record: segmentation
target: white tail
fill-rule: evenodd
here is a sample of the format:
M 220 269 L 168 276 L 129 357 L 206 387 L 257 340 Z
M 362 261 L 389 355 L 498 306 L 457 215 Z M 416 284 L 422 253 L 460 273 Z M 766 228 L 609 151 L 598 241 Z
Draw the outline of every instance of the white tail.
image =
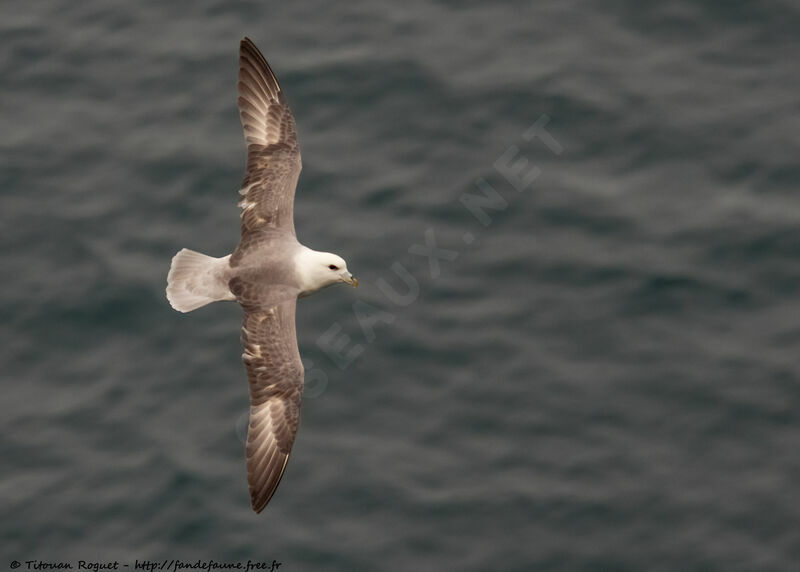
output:
M 181 312 L 188 312 L 215 301 L 224 300 L 231 300 L 235 298 L 228 288 L 227 280 L 228 256 L 221 258 L 215 258 L 187 249 L 182 249 L 173 257 L 167 280 L 166 296 L 173 308 Z

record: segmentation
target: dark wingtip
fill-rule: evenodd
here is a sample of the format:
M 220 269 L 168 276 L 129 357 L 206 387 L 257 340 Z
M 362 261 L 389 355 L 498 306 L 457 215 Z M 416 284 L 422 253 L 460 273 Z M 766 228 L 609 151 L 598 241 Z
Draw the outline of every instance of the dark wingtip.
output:
M 249 37 L 245 36 L 240 43 L 240 62 L 244 54 L 248 54 L 249 57 L 257 67 L 260 67 L 267 81 L 275 91 L 278 98 L 282 101 L 282 92 L 278 80 L 266 59 L 256 45 Z
M 255 57 L 256 61 L 266 61 L 263 55 L 252 40 L 246 36 L 240 41 L 240 52 L 245 52 L 250 54 Z

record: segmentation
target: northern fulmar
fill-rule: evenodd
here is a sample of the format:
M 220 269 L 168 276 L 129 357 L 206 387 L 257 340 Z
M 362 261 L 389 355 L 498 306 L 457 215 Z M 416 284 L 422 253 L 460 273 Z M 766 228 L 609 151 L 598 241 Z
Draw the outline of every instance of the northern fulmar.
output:
M 217 259 L 185 248 L 173 257 L 167 280 L 166 295 L 172 307 L 181 312 L 188 312 L 215 301 L 236 300 L 244 311 L 241 339 L 244 349 L 242 357 L 249 377 L 250 407 L 246 446 L 248 481 L 253 511 L 261 512 L 273 496 L 285 470 L 298 428 L 304 373 L 296 339 L 295 320 L 296 299 L 336 283 L 358 284 L 343 259 L 335 254 L 315 251 L 301 244 L 296 238 L 293 219 L 294 194 L 301 168 L 301 157 L 294 118 L 274 73 L 251 39 L 245 38 L 240 43 L 238 87 L 238 107 L 247 147 L 246 175 L 240 190 L 241 240 L 232 254 Z

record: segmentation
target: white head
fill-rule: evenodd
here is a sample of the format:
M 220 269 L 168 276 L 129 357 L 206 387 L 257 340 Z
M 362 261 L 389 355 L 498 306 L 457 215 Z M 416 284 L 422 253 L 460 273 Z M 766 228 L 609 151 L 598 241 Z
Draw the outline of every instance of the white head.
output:
M 296 267 L 301 289 L 301 297 L 306 296 L 320 289 L 333 284 L 342 282 L 350 284 L 354 287 L 358 287 L 358 280 L 349 272 L 345 261 L 336 254 L 316 251 L 309 249 L 304 249 L 295 259 Z

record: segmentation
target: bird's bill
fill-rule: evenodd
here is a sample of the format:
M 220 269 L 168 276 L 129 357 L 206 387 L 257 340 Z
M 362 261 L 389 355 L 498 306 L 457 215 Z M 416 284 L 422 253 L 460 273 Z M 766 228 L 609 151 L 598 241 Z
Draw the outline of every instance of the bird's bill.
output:
M 349 284 L 354 287 L 358 287 L 359 283 L 357 279 L 352 274 L 348 273 L 343 277 L 343 281 Z

